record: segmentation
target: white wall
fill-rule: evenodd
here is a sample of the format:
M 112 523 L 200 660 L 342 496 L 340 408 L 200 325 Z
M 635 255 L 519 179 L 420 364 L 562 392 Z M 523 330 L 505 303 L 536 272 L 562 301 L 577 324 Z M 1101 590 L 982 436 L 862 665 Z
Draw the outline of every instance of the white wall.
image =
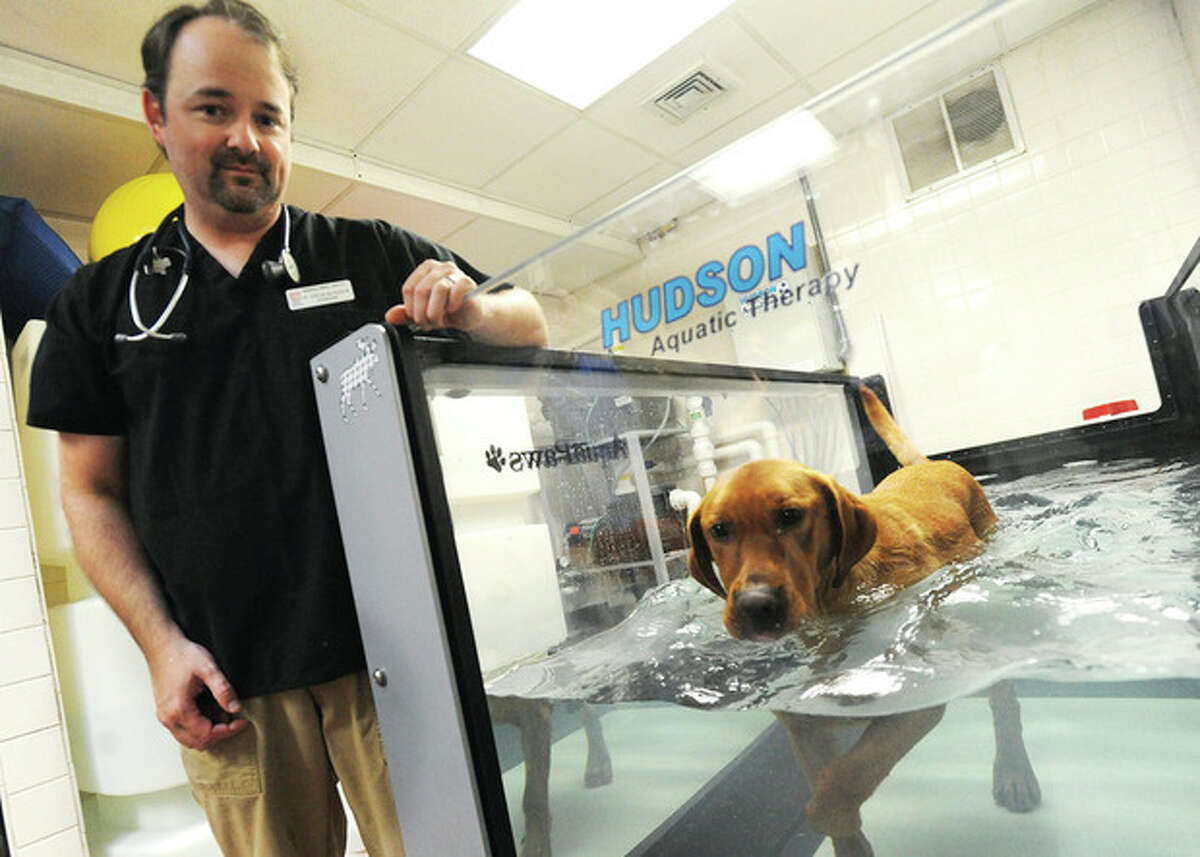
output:
M 1188 55 L 1195 79 L 1200 82 L 1200 5 L 1194 0 L 1172 0 L 1172 4 Z
M 900 418 L 920 448 L 932 453 L 1079 425 L 1085 407 L 1133 397 L 1143 413 L 1160 405 L 1137 312 L 1138 301 L 1163 294 L 1200 230 L 1200 97 L 1170 0 L 1115 0 L 1092 8 L 996 61 L 1008 83 L 1025 154 L 930 194 L 907 200 L 883 118 L 839 140 L 838 160 L 813 170 L 811 178 L 833 270 L 860 265 L 853 290 L 839 292 L 854 347 L 848 369 L 855 374 L 886 373 Z M 811 323 L 795 310 L 738 325 L 736 337 L 724 336 L 744 362 L 800 368 L 801 357 L 818 357 Z M 717 227 L 678 233 L 684 245 L 667 254 L 671 261 L 719 249 L 732 250 L 745 235 L 788 227 L 787 213 L 806 220 L 802 197 L 794 187 L 772 195 L 770 216 L 722 213 L 739 230 L 716 242 Z M 649 262 L 604 286 L 603 306 L 622 295 L 644 290 L 672 274 Z M 652 335 L 630 342 L 627 353 L 648 354 Z M 598 312 L 589 305 L 582 316 L 593 331 L 598 329 Z M 709 341 L 709 353 L 719 354 L 720 341 Z M 680 357 L 708 359 L 697 350 Z
M 13 857 L 79 857 L 86 854 L 76 784 L 68 755 L 66 733 L 50 645 L 43 592 L 35 555 L 19 458 L 8 360 L 0 360 L 0 799 Z
M 813 179 L 826 195 L 822 213 L 835 255 L 863 260 L 862 288 L 846 298 L 847 317 L 858 348 L 850 368 L 859 373 L 888 367 L 901 415 L 918 445 L 931 452 L 1078 425 L 1083 407 L 1133 397 L 1144 412 L 1159 405 L 1137 312 L 1138 301 L 1162 294 L 1200 231 L 1200 100 L 1169 2 L 1165 0 L 1121 0 L 1105 4 L 1004 57 L 1002 63 L 1028 151 L 1025 156 L 935 194 L 905 204 L 882 122 L 863 130 L 846 146 L 842 163 Z M 877 327 L 881 314 L 891 355 L 884 351 Z

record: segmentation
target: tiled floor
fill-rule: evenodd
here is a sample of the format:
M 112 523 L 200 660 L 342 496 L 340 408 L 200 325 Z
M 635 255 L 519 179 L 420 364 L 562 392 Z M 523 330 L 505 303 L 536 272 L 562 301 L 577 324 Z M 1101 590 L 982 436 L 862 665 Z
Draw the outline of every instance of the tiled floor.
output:
M 1034 698 L 1022 700 L 1027 745 L 1043 790 L 1043 806 L 1031 814 L 1017 816 L 995 806 L 991 797 L 992 730 L 986 699 L 976 698 L 953 702 L 940 726 L 904 759 L 864 808 L 864 826 L 878 857 L 1090 857 L 1103 854 L 1125 857 L 1196 857 L 1200 852 L 1200 705 L 1193 699 Z M 554 857 L 622 857 L 771 723 L 764 711 L 747 714 L 700 713 L 666 706 L 621 706 L 605 713 L 602 720 L 613 759 L 614 784 L 589 791 L 581 786 L 586 746 L 580 731 L 554 744 L 551 787 Z M 518 838 L 522 822 L 518 810 L 524 769 L 519 766 L 505 773 L 505 787 Z M 827 841 L 817 851 L 818 857 L 833 857 Z

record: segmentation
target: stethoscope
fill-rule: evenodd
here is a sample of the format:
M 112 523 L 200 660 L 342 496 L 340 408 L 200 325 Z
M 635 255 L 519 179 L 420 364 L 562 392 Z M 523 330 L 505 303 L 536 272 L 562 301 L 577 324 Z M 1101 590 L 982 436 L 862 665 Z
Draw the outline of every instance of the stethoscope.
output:
M 135 261 L 129 288 L 129 305 L 132 322 L 139 332 L 134 334 L 116 333 L 113 339 L 117 343 L 131 343 L 154 340 L 184 343 L 188 334 L 181 332 L 163 333 L 162 329 L 173 313 L 188 285 L 194 254 L 182 225 L 182 206 L 167 216 L 154 232 L 147 248 L 140 253 Z M 137 299 L 137 286 L 140 276 L 165 276 L 173 265 L 173 257 L 180 260 L 182 272 L 178 283 L 168 303 L 152 325 L 146 326 L 141 316 Z M 276 283 L 285 276 L 294 283 L 300 283 L 299 267 L 290 251 L 290 214 L 286 205 L 282 206 L 284 221 L 283 246 L 278 260 L 262 262 L 262 274 L 268 283 Z M 183 249 L 168 247 L 160 252 L 158 245 L 160 235 L 174 223 Z

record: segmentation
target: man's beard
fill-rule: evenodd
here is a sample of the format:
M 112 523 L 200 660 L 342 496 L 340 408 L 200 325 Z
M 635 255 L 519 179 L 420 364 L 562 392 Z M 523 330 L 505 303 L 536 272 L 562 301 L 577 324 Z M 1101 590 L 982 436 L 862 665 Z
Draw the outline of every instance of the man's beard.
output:
M 208 186 L 210 197 L 220 206 L 231 213 L 246 214 L 257 212 L 277 202 L 280 195 L 272 180 L 270 164 L 254 155 L 244 159 L 232 153 L 224 153 L 214 156 Z M 251 180 L 245 184 L 239 183 L 239 174 L 224 172 L 223 167 L 251 167 L 259 180 Z

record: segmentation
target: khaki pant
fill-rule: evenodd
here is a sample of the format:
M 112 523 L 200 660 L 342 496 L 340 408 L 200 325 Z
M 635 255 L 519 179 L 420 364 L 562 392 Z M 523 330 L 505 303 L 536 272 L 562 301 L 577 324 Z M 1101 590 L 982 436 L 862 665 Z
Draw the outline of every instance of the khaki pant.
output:
M 226 857 L 344 857 L 346 846 L 346 820 L 336 786 L 340 780 L 370 857 L 403 857 L 404 852 L 368 679 L 364 671 L 325 684 L 243 700 L 243 712 L 252 726 L 206 751 L 183 750 L 183 759 L 195 799 L 204 809 L 215 836 Z

